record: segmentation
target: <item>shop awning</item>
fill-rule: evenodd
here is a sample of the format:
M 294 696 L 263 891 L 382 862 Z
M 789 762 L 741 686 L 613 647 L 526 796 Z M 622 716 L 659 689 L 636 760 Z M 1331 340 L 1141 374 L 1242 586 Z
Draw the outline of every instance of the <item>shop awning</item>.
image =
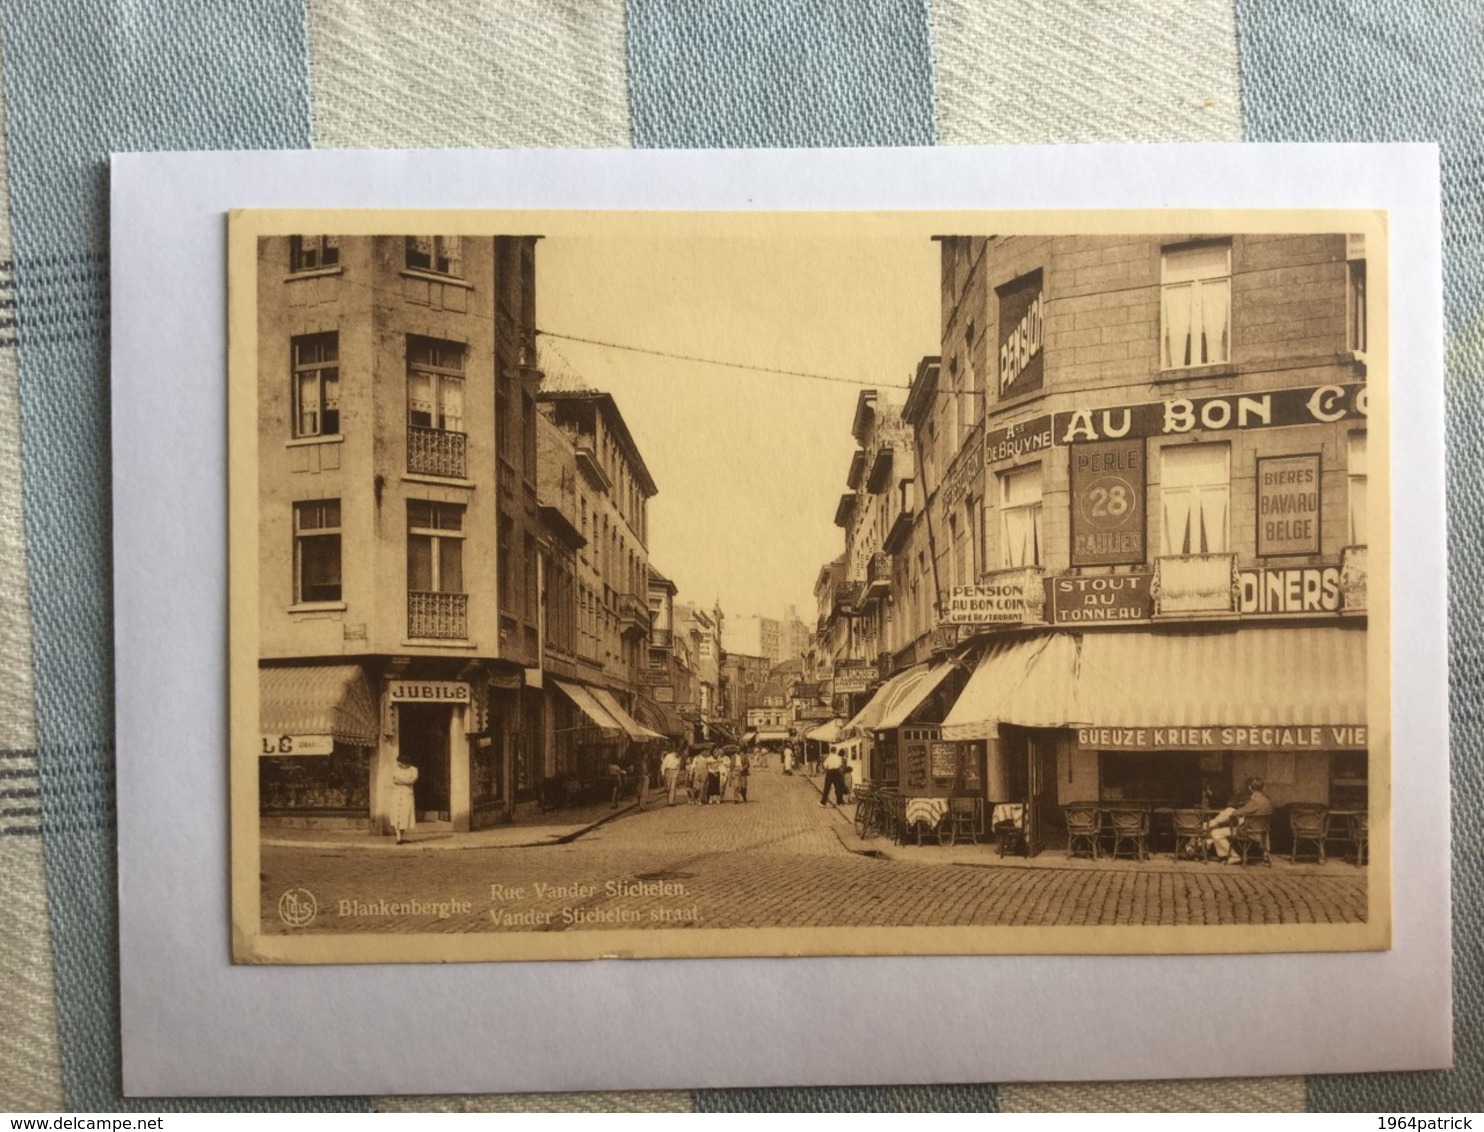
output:
M 709 736 L 729 742 L 736 742 L 735 738 L 729 727 L 723 723 L 703 718 Z
M 1274 626 L 1215 632 L 1169 633 L 1143 631 L 1054 634 L 997 643 L 986 650 L 942 727 L 945 740 L 992 737 L 999 722 L 1029 727 L 1183 728 L 1364 726 L 1366 719 L 1366 637 L 1364 629 L 1338 626 Z
M 663 735 L 639 723 L 629 714 L 608 690 L 600 688 L 589 689 L 604 710 L 615 720 L 623 732 L 634 742 L 641 742 L 664 739 Z
M 844 727 L 843 721 L 839 719 L 833 719 L 806 732 L 804 738 L 811 741 L 826 743 L 834 743 L 839 741 Z
M 378 712 L 375 699 L 361 667 L 356 665 L 265 667 L 259 669 L 260 729 L 265 736 L 297 738 L 328 737 L 334 742 L 355 746 L 376 746 L 379 737 Z
M 636 698 L 634 715 L 639 721 L 670 738 L 684 738 L 689 736 L 690 730 L 688 725 L 664 705 L 646 696 L 641 695 Z
M 605 738 L 617 739 L 624 733 L 622 727 L 599 703 L 588 689 L 580 685 L 568 683 L 560 680 L 552 680 L 558 689 L 597 727 L 605 733 Z
M 950 661 L 942 661 L 935 664 L 925 663 L 913 666 L 894 676 L 881 686 L 869 702 L 843 729 L 846 734 L 892 729 L 901 726 L 938 686 L 955 665 Z
M 744 744 L 749 744 L 757 739 L 758 732 L 754 730 L 745 733 L 741 738 L 740 742 Z
M 761 743 L 787 741 L 790 737 L 789 731 L 785 728 L 767 728 L 756 731 L 755 741 Z

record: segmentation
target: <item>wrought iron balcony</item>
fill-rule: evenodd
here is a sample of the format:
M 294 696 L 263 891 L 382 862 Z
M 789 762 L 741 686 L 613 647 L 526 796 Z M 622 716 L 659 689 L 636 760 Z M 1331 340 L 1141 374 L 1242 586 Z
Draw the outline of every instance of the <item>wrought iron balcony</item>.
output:
M 864 596 L 866 600 L 885 596 L 890 593 L 891 577 L 891 557 L 885 553 L 877 552 L 871 556 L 868 562 L 866 583 Z
M 1367 608 L 1367 546 L 1347 546 L 1342 552 L 1340 583 L 1343 610 L 1347 612 L 1364 612 Z
M 618 594 L 617 603 L 621 635 L 647 636 L 650 631 L 650 614 L 647 601 L 632 594 Z
M 673 647 L 673 633 L 672 629 L 651 628 L 649 632 L 649 639 L 650 647 L 658 649 L 668 649 Z
M 873 494 L 879 494 L 885 490 L 889 482 L 895 453 L 893 441 L 883 440 L 876 449 L 872 458 L 866 482 L 866 489 Z
M 464 640 L 468 638 L 467 623 L 468 594 L 458 593 L 442 593 L 410 591 L 408 595 L 408 637 L 415 639 L 443 639 Z
M 1210 553 L 1197 555 L 1157 557 L 1154 579 L 1151 586 L 1156 616 L 1204 613 L 1229 614 L 1235 610 L 1240 588 L 1235 553 Z
M 464 479 L 467 473 L 466 448 L 467 436 L 463 433 L 409 424 L 407 432 L 407 471 L 413 473 Z

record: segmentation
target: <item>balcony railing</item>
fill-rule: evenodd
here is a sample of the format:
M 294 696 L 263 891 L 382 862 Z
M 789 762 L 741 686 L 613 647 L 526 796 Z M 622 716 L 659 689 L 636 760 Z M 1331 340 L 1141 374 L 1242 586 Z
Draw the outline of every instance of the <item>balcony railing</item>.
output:
M 466 477 L 466 433 L 409 425 L 407 433 L 408 457 L 408 472 L 462 479 Z
M 625 635 L 636 634 L 641 636 L 648 635 L 650 628 L 650 612 L 646 601 L 632 594 L 624 593 L 617 596 L 617 609 L 621 633 Z
M 1161 557 L 1157 559 L 1152 588 L 1156 616 L 1201 613 L 1231 613 L 1236 607 L 1240 584 L 1236 569 L 1236 556 L 1231 553 L 1210 553 L 1197 555 Z
M 651 648 L 668 649 L 673 646 L 673 633 L 671 629 L 651 628 L 649 632 L 650 644 Z
M 1352 546 L 1344 548 L 1342 555 L 1340 583 L 1343 610 L 1350 612 L 1365 611 L 1367 607 L 1367 546 Z
M 1039 623 L 1045 621 L 1045 606 L 1044 567 L 1032 566 L 989 571 L 980 575 L 980 585 L 1003 588 L 1011 593 L 1018 590 L 1021 597 L 1017 600 L 1010 600 L 1010 605 L 1006 607 L 1005 616 L 997 622 L 1006 625 Z M 1018 622 L 1014 617 L 1015 612 L 1019 614 Z
M 468 594 L 458 593 L 443 593 L 410 591 L 408 595 L 408 636 L 414 639 L 443 639 L 464 640 L 468 638 L 467 623 Z
M 885 553 L 877 552 L 868 559 L 865 598 L 883 597 L 890 592 L 891 580 L 891 557 Z

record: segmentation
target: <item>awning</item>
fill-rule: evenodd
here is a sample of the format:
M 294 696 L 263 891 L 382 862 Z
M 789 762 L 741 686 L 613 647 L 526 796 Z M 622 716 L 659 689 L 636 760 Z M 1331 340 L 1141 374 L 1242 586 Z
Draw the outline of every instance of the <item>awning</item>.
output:
M 925 663 L 913 666 L 894 676 L 881 686 L 869 702 L 844 728 L 845 733 L 862 733 L 899 727 L 926 700 L 953 668 L 953 661 L 942 661 L 936 664 Z
M 558 689 L 597 727 L 601 729 L 607 739 L 618 739 L 623 733 L 623 728 L 598 702 L 587 688 L 559 680 L 552 680 Z
M 740 741 L 744 744 L 748 744 L 756 740 L 758 735 L 756 730 L 745 732 Z
M 636 697 L 634 716 L 639 721 L 670 738 L 684 738 L 690 735 L 690 727 L 674 713 L 663 705 L 647 696 L 640 695 Z
M 758 729 L 754 741 L 761 743 L 787 741 L 790 737 L 789 731 L 785 728 Z
M 664 739 L 663 735 L 638 723 L 622 706 L 610 692 L 601 688 L 591 688 L 591 694 L 596 698 L 603 708 L 617 723 L 621 729 L 632 741 L 639 742 Z
M 736 742 L 735 738 L 729 727 L 725 724 L 707 719 L 704 720 L 708 734 L 728 742 Z
M 945 740 L 991 737 L 1000 722 L 1029 727 L 1187 728 L 1254 727 L 1356 727 L 1366 723 L 1366 635 L 1363 626 L 1252 626 L 1233 631 L 1176 633 L 1142 631 L 1052 635 L 996 643 L 985 652 L 942 727 Z
M 295 738 L 327 737 L 332 741 L 354 746 L 376 746 L 379 737 L 378 712 L 375 699 L 361 667 L 356 665 L 265 667 L 259 669 L 260 726 L 264 736 Z
M 811 741 L 826 743 L 834 743 L 839 741 L 844 727 L 844 722 L 839 719 L 833 719 L 806 732 L 804 738 Z

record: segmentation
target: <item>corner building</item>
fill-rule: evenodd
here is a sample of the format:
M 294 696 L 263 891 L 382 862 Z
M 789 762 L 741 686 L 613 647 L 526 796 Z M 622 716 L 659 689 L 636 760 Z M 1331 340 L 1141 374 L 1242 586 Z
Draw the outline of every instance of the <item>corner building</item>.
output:
M 913 507 L 889 531 L 883 549 L 894 555 L 888 636 L 892 674 L 853 722 L 872 737 L 873 776 L 898 783 L 906 795 L 1027 803 L 1031 851 L 1064 838 L 1061 807 L 1074 802 L 1180 807 L 1223 804 L 1248 776 L 1261 775 L 1274 802 L 1364 812 L 1367 805 L 1366 623 L 1367 467 L 1366 255 L 1360 238 L 1338 235 L 942 237 L 942 356 L 923 360 L 905 407 L 918 455 Z
M 301 235 L 260 241 L 258 265 L 258 369 L 261 812 L 265 822 L 386 829 L 392 768 L 400 754 L 419 768 L 414 802 L 420 823 L 466 831 L 505 820 L 540 784 L 541 699 L 528 677 L 539 679 L 538 537 L 536 480 L 535 237 Z

